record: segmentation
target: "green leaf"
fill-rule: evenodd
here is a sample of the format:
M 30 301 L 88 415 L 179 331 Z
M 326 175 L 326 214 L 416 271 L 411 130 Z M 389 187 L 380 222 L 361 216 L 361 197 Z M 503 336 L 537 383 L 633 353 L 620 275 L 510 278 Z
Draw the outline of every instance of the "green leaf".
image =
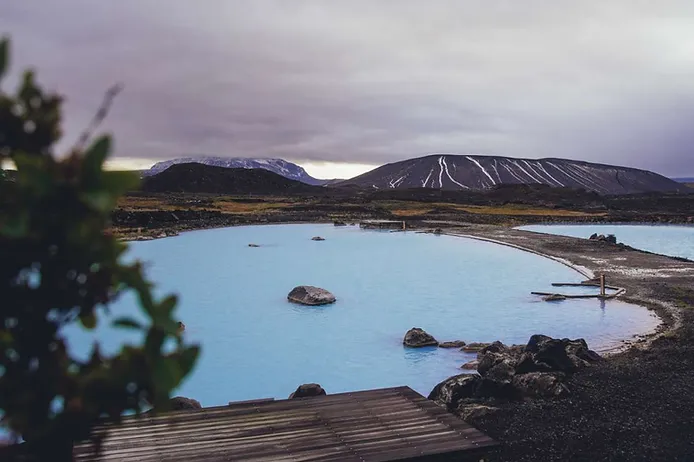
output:
M 90 330 L 95 328 L 97 323 L 97 321 L 96 317 L 94 313 L 88 313 L 79 316 L 79 319 L 84 328 L 85 328 Z
M 200 347 L 196 345 L 184 349 L 180 354 L 179 364 L 181 371 L 183 377 L 187 376 L 193 368 L 196 362 L 200 352 Z
M 169 392 L 179 384 L 182 378 L 181 370 L 176 357 L 172 356 L 167 356 L 158 359 L 155 363 L 153 373 L 157 389 L 167 393 Z
M 100 176 L 102 169 L 104 163 L 111 150 L 111 137 L 107 135 L 101 137 L 94 141 L 90 147 L 85 152 L 83 163 L 83 174 L 86 179 L 91 180 Z
M 0 79 L 2 79 L 8 69 L 9 65 L 9 38 L 3 38 L 0 42 Z
M 142 325 L 133 319 L 129 318 L 122 317 L 116 319 L 112 322 L 112 326 L 127 329 L 143 329 Z
M 177 303 L 177 295 L 170 295 L 160 302 L 159 309 L 163 314 L 170 315 L 175 307 Z

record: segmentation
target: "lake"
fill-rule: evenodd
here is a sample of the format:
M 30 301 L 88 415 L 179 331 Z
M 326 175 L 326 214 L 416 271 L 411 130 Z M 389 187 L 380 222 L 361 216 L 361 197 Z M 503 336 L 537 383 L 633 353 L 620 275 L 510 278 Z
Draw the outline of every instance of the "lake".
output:
M 666 255 L 694 259 L 694 227 L 690 226 L 662 225 L 624 225 L 614 224 L 596 225 L 591 224 L 587 225 L 533 225 L 520 227 L 517 229 L 583 238 L 589 238 L 593 233 L 602 234 L 614 234 L 619 242 L 640 249 Z
M 551 282 L 578 282 L 585 278 L 572 269 L 552 260 L 500 245 L 457 237 L 405 232 L 366 231 L 355 227 L 311 224 L 251 226 L 188 232 L 174 238 L 132 243 L 128 256 L 148 262 L 148 274 L 159 294 L 174 292 L 181 296 L 176 316 L 186 324 L 186 339 L 202 344 L 202 355 L 193 373 L 176 393 L 199 400 L 204 406 L 221 405 L 230 401 L 270 397 L 285 398 L 302 383 L 319 382 L 328 393 L 406 385 L 425 395 L 441 380 L 461 372 L 459 366 L 475 357 L 459 351 L 435 348 L 407 349 L 401 345 L 406 330 L 421 326 L 440 341 L 447 341 L 525 343 L 532 334 L 540 333 L 558 337 L 584 337 L 594 350 L 617 346 L 621 339 L 653 329 L 659 322 L 648 310 L 616 300 L 571 300 L 550 304 L 529 293 L 534 290 L 551 291 Z M 68 331 L 71 346 L 86 355 L 96 336 L 111 353 L 123 340 L 134 340 L 133 333 L 100 326 L 94 335 L 72 325 Z M 308 308 L 287 302 L 286 295 L 296 285 L 315 285 L 332 291 L 338 299 L 334 305 Z M 134 298 L 128 294 L 113 304 L 113 315 L 139 314 Z M 311 241 L 312 236 L 323 236 L 326 241 Z

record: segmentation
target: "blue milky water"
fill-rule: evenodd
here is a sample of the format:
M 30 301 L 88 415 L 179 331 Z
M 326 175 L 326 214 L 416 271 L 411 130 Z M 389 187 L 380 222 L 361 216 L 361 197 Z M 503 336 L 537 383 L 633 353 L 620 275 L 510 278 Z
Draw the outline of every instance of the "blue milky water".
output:
M 328 225 L 279 225 L 242 227 L 189 232 L 173 238 L 131 244 L 130 257 L 149 262 L 148 273 L 160 294 L 174 292 L 181 296 L 177 316 L 187 325 L 186 338 L 202 345 L 202 356 L 193 374 L 177 392 L 199 400 L 205 406 L 225 404 L 229 401 L 269 397 L 286 398 L 300 383 L 319 382 L 329 393 L 394 386 L 407 385 L 426 395 L 437 382 L 460 372 L 459 366 L 475 357 L 458 351 L 433 348 L 405 349 L 401 338 L 410 327 L 422 327 L 440 340 L 526 342 L 533 333 L 562 337 L 585 337 L 594 348 L 614 346 L 619 340 L 653 328 L 658 321 L 647 310 L 617 301 L 574 300 L 550 304 L 529 293 L 534 290 L 551 290 L 551 282 L 578 282 L 584 277 L 558 262 L 500 245 L 455 237 L 371 231 Z M 289 303 L 285 296 L 294 286 L 306 284 L 323 287 L 337 295 L 338 303 L 324 307 L 304 307 Z M 112 352 L 123 340 L 138 340 L 126 332 L 100 326 L 96 336 Z M 79 328 L 70 328 L 71 347 L 86 353 L 93 339 Z M 114 315 L 139 313 L 134 299 L 126 295 L 111 308 Z M 322 243 L 309 240 L 316 234 L 327 238 Z M 249 243 L 260 244 L 261 248 L 248 248 Z
M 658 225 L 589 225 L 534 225 L 521 227 L 518 229 L 583 238 L 588 238 L 592 233 L 605 234 L 614 234 L 618 241 L 636 248 L 667 255 L 694 259 L 694 227 L 690 226 Z

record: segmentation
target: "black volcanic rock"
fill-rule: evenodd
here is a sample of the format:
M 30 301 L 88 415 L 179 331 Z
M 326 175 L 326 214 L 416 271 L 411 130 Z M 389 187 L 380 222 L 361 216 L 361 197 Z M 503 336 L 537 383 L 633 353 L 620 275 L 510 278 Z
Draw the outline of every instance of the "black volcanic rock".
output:
M 307 173 L 302 167 L 291 162 L 276 158 L 239 158 L 204 156 L 197 157 L 186 157 L 173 159 L 156 163 L 150 169 L 141 173 L 146 177 L 155 175 L 164 171 L 174 165 L 181 164 L 197 163 L 205 165 L 224 168 L 243 169 L 261 169 L 269 171 L 290 179 L 313 185 L 323 185 L 330 184 L 341 181 L 336 179 L 330 180 L 323 180 L 314 178 Z
M 605 194 L 629 194 L 653 191 L 667 192 L 672 191 L 684 191 L 688 188 L 682 184 L 652 172 L 632 168 L 591 163 L 571 160 L 550 158 L 544 159 L 522 159 L 492 156 L 464 155 L 432 155 L 388 164 L 341 183 L 379 189 L 434 188 L 448 190 L 484 190 L 507 184 L 544 184 L 554 187 L 580 189 Z
M 312 286 L 296 286 L 288 295 L 288 300 L 300 304 L 313 306 L 330 304 L 336 302 L 336 297 L 328 291 L 324 289 Z
M 307 384 L 303 384 L 298 387 L 295 392 L 290 394 L 288 399 L 294 399 L 312 397 L 319 396 L 323 396 L 327 395 L 326 391 L 318 384 L 314 383 Z
M 411 328 L 406 334 L 403 340 L 403 344 L 408 347 L 413 347 L 415 348 L 429 346 L 438 346 L 438 342 L 433 336 L 429 334 L 421 328 Z
M 176 164 L 153 176 L 145 177 L 142 183 L 142 190 L 149 192 L 174 192 L 197 193 L 230 194 L 278 194 L 301 193 L 319 193 L 323 191 L 322 187 L 308 185 L 298 181 L 291 180 L 269 171 L 261 169 L 237 169 L 209 166 L 197 163 Z

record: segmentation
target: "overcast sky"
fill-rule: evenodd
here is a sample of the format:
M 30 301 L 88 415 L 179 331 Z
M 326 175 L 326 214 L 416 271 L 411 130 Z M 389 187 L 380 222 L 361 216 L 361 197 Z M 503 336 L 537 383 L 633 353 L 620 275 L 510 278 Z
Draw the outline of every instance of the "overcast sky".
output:
M 376 165 L 435 152 L 471 153 L 520 157 L 564 157 L 651 169 L 667 175 L 694 175 L 694 0 L 491 1 L 439 0 L 276 0 L 7 0 L 0 2 L 0 33 L 12 34 L 15 68 L 34 65 L 41 81 L 67 95 L 65 145 L 71 144 L 95 111 L 106 88 L 118 81 L 125 85 L 104 128 L 116 133 L 117 157 L 123 165 L 145 165 L 158 160 L 187 155 L 280 157 L 300 163 L 319 176 L 345 176 Z

